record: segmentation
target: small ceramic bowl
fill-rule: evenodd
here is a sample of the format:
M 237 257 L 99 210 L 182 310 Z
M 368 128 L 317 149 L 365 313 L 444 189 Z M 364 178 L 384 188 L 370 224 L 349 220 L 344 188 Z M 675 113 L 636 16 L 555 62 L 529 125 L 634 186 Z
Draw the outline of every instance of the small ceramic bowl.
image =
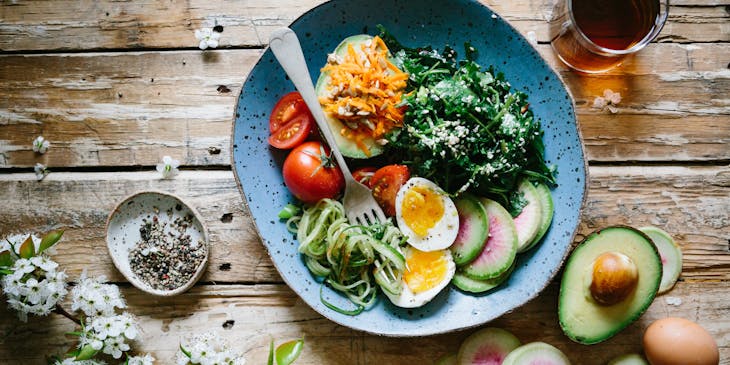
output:
M 184 292 L 194 285 L 202 275 L 206 268 L 209 254 L 209 241 L 207 232 L 198 213 L 179 198 L 167 193 L 152 191 L 142 191 L 134 194 L 126 198 L 113 209 L 106 223 L 106 240 L 109 253 L 115 265 L 128 281 L 141 290 L 154 295 L 163 296 L 172 296 Z M 156 288 L 141 279 L 138 275 L 134 273 L 130 265 L 130 252 L 142 239 L 141 228 L 144 224 L 144 220 L 151 221 L 156 215 L 166 234 L 170 231 L 170 227 L 175 218 L 187 218 L 191 220 L 184 233 L 190 235 L 191 241 L 204 245 L 204 257 L 188 281 L 175 288 L 168 290 Z

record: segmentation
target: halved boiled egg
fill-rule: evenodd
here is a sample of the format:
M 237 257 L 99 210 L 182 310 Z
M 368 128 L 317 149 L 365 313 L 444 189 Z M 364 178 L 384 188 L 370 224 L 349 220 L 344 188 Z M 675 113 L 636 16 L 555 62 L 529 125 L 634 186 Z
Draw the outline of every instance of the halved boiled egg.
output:
M 459 225 L 458 213 L 454 203 L 443 190 L 434 183 L 424 178 L 415 177 L 410 179 L 400 188 L 395 198 L 397 224 L 402 233 L 408 237 L 408 243 L 422 251 L 431 251 L 445 249 L 452 245 L 458 235 Z
M 431 300 L 442 290 L 447 286 L 453 277 L 456 269 L 450 250 L 448 249 L 426 252 L 407 245 L 404 249 L 404 256 L 406 260 L 406 270 L 404 271 L 402 279 L 403 283 L 401 292 L 397 295 L 384 290 L 383 291 L 388 297 L 394 305 L 405 308 L 413 308 L 422 306 Z

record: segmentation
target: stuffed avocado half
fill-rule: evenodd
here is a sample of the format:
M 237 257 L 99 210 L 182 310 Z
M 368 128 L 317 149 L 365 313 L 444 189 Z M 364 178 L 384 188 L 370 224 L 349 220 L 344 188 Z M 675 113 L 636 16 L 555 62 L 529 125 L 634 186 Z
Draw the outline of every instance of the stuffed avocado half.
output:
M 324 111 L 328 124 L 343 155 L 352 158 L 369 158 L 382 154 L 384 150 L 385 135 L 393 130 L 402 126 L 403 112 L 401 105 L 401 96 L 405 88 L 408 75 L 397 68 L 391 61 L 391 55 L 382 39 L 365 34 L 349 36 L 342 41 L 328 57 L 327 63 L 322 69 L 315 86 L 315 90 Z

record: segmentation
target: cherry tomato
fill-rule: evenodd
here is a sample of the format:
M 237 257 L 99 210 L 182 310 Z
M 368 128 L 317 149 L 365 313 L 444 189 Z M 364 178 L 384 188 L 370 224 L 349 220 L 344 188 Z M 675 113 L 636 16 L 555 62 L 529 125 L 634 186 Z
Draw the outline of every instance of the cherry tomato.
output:
M 307 139 L 313 127 L 314 122 L 312 116 L 307 112 L 294 116 L 294 118 L 282 126 L 276 131 L 271 134 L 268 141 L 271 146 L 281 149 L 290 149 L 299 145 Z
M 344 177 L 341 171 L 329 157 L 329 149 L 323 146 L 320 142 L 309 141 L 303 143 L 292 150 L 285 160 L 283 167 L 283 176 L 285 184 L 293 195 L 303 202 L 312 204 L 324 198 L 335 198 L 340 195 L 344 187 Z
M 272 111 L 269 120 L 269 127 L 270 131 L 269 144 L 276 148 L 283 149 L 290 149 L 295 147 L 300 144 L 308 138 L 316 128 L 314 128 L 314 119 L 301 96 L 298 92 L 292 92 L 285 95 L 277 102 Z
M 373 196 L 384 211 L 387 216 L 394 216 L 396 213 L 395 201 L 398 190 L 409 180 L 410 174 L 406 165 L 387 165 L 377 170 L 372 177 L 370 181 Z
M 284 125 L 292 120 L 296 116 L 304 113 L 311 114 L 299 92 L 291 92 L 284 95 L 275 105 L 270 115 L 269 122 L 269 129 L 271 134 L 279 130 Z
M 371 181 L 372 177 L 377 169 L 374 167 L 363 167 L 357 169 L 352 172 L 353 178 L 357 181 L 361 183 L 369 188 L 372 188 Z

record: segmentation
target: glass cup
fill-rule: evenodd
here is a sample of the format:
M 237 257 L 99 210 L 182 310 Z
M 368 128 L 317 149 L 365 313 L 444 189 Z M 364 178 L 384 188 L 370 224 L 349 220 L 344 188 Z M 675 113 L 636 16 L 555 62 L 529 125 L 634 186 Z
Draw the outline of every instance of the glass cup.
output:
M 668 17 L 669 0 L 553 0 L 552 13 L 548 16 L 551 44 L 557 55 L 565 64 L 578 71 L 589 73 L 599 73 L 610 69 L 622 63 L 626 57 L 639 51 L 658 36 Z

